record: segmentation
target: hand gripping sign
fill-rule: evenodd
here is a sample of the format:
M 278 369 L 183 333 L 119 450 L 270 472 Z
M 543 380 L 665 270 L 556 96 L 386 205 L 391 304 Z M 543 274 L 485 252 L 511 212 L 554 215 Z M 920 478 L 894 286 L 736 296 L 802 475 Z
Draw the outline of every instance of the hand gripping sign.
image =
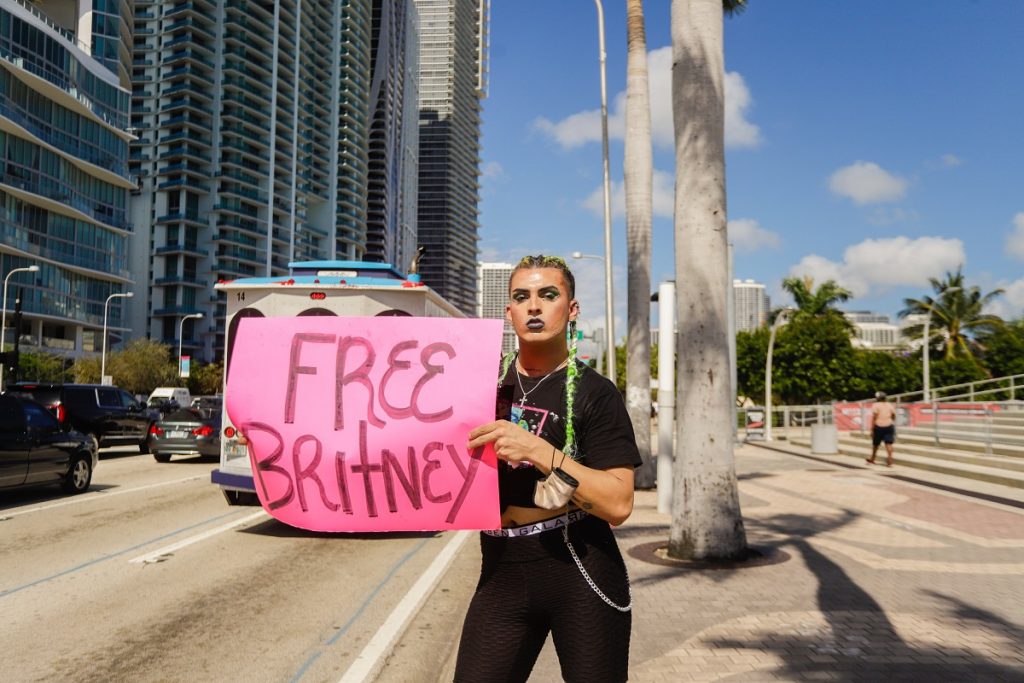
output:
M 298 528 L 329 532 L 482 529 L 500 528 L 495 453 L 490 445 L 470 451 L 466 447 L 470 429 L 494 419 L 495 389 L 502 325 L 501 320 L 392 317 L 325 317 L 247 318 L 239 323 L 228 379 L 226 405 L 231 421 L 248 439 L 255 486 L 262 506 L 276 519 Z

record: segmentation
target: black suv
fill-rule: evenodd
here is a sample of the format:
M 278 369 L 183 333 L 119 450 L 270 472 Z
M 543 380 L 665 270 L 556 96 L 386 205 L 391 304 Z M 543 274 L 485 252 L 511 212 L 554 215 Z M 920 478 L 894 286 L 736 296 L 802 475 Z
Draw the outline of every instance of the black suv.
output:
M 151 413 L 127 391 L 108 385 L 76 384 L 58 384 L 19 382 L 8 386 L 8 392 L 33 399 L 50 409 L 57 418 L 63 428 L 70 428 L 91 436 L 97 441 L 97 447 L 128 444 L 138 445 L 141 453 L 148 453 L 148 432 L 155 419 Z
M 97 461 L 97 453 L 93 440 L 84 434 L 62 430 L 55 417 L 37 402 L 11 394 L 0 395 L 0 489 L 20 486 L 59 483 L 67 493 L 82 493 L 88 489 Z

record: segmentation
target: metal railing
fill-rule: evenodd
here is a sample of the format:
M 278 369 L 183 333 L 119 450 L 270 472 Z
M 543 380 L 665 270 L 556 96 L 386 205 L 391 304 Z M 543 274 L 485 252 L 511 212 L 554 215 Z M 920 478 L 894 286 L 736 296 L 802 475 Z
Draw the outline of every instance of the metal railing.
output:
M 969 442 L 981 444 L 986 455 L 991 455 L 998 446 L 1019 447 L 1024 453 L 1024 401 L 987 401 L 961 405 L 936 400 L 929 403 L 918 402 L 897 404 L 896 424 L 898 433 L 929 438 L 937 446 L 948 445 L 952 442 Z M 871 423 L 871 406 L 874 400 L 836 404 L 773 407 L 769 417 L 762 406 L 737 408 L 737 426 L 739 439 L 756 441 L 766 439 L 766 420 L 771 419 L 771 440 L 787 441 L 809 438 L 814 425 L 834 425 L 838 432 L 867 434 Z M 1003 424 L 996 424 L 999 417 L 1016 418 L 1020 420 L 1003 420 Z
M 1011 375 L 945 386 L 931 389 L 932 399 L 941 402 L 961 400 L 975 401 L 982 397 L 993 400 L 1006 400 L 1013 401 L 1017 399 L 1019 393 L 1024 399 L 1024 374 Z M 911 402 L 919 400 L 923 397 L 923 390 L 890 395 L 889 399 L 895 402 Z

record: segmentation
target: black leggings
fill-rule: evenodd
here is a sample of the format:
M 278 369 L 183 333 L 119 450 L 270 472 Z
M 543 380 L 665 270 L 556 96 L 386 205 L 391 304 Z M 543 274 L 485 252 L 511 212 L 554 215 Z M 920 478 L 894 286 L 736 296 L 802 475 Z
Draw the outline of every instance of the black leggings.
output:
M 481 535 L 481 544 L 484 557 L 481 577 L 467 614 L 461 638 L 454 681 L 481 683 L 527 681 L 549 632 L 557 653 L 564 681 L 617 682 L 627 681 L 631 613 L 618 611 L 604 602 L 590 587 L 566 549 L 560 529 L 528 537 L 500 538 Z M 607 523 L 592 517 L 570 525 L 572 544 L 592 579 L 611 600 L 622 607 L 629 601 L 628 584 L 625 567 Z

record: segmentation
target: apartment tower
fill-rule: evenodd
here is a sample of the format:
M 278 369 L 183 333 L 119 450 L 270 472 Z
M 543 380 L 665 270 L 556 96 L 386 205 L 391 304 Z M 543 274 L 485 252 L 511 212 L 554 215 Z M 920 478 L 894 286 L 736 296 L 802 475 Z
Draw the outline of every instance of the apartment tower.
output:
M 477 304 L 475 313 L 478 318 L 503 319 L 502 354 L 516 350 L 517 342 L 515 333 L 505 316 L 505 308 L 509 301 L 509 283 L 514 266 L 508 263 L 484 262 L 477 262 Z
M 0 0 L 0 238 L 0 278 L 8 283 L 5 337 L 9 343 L 17 338 L 23 350 L 45 351 L 71 358 L 101 349 L 104 321 L 112 335 L 124 333 L 123 297 L 110 297 L 137 287 L 128 264 L 128 247 L 133 228 L 126 209 L 133 183 L 128 166 L 129 141 L 128 38 L 132 5 L 126 0 L 111 0 L 86 12 L 77 1 L 48 0 L 42 8 L 12 0 Z M 14 300 L 20 295 L 22 319 L 14 319 Z M 37 265 L 38 272 L 10 272 Z
M 367 239 L 365 260 L 392 264 L 405 273 L 416 250 L 418 126 L 417 121 L 419 53 L 418 14 L 412 0 L 374 0 L 371 46 L 371 68 L 373 76 L 370 86 L 371 124 L 369 135 L 369 150 L 367 213 Z
M 745 280 L 733 280 L 735 323 L 735 331 L 753 331 L 765 324 L 770 308 L 770 299 L 766 293 L 764 284 L 758 283 L 751 279 Z
M 480 150 L 481 102 L 486 93 L 488 14 L 488 0 L 416 0 L 420 25 L 418 242 L 426 249 L 421 266 L 423 281 L 468 315 L 473 315 L 476 308 L 476 294 Z
M 410 57 L 397 47 L 415 33 L 415 13 L 408 0 L 305 0 L 193 0 L 177 3 L 136 0 L 132 112 L 140 140 L 132 148 L 132 167 L 142 177 L 132 213 L 144 236 L 132 250 L 133 272 L 151 285 L 148 301 L 140 297 L 132 313 L 135 332 L 177 346 L 180 325 L 184 352 L 207 361 L 222 354 L 225 304 L 213 287 L 218 280 L 287 274 L 289 262 L 324 259 L 398 259 L 414 227 L 394 186 L 411 175 L 392 159 L 409 144 L 392 140 L 404 128 L 390 119 L 410 110 L 402 98 L 409 92 L 409 66 L 393 60 Z M 184 318 L 197 312 L 205 316 L 200 320 Z M 389 233 L 405 227 L 401 237 Z

